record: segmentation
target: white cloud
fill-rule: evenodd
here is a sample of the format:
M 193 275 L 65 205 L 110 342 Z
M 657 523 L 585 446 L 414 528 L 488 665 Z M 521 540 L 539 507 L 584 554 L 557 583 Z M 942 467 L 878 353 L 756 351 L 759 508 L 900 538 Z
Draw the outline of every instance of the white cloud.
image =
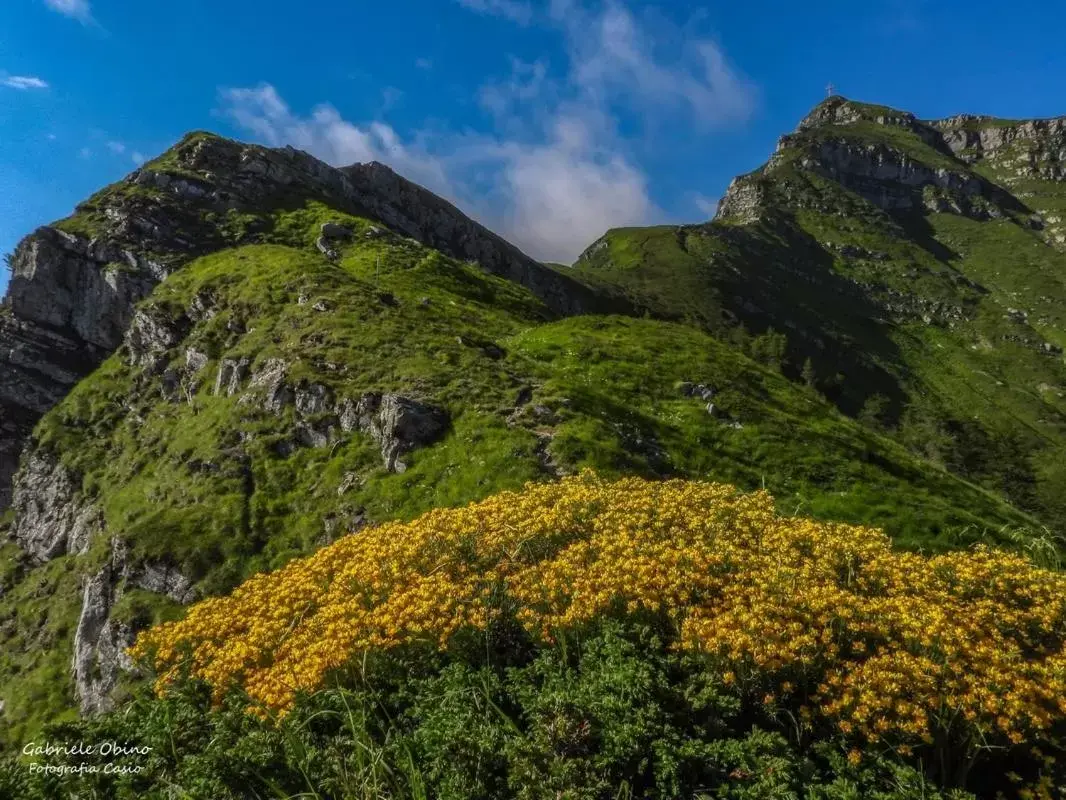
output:
M 110 151 L 115 154 L 121 154 L 125 152 L 126 148 L 125 144 L 121 142 L 117 141 L 108 141 L 107 146 Z
M 512 58 L 510 76 L 482 87 L 478 99 L 494 120 L 492 133 L 418 132 L 406 139 L 382 120 L 359 124 L 348 121 L 332 105 L 320 105 L 305 116 L 292 111 L 272 85 L 222 90 L 221 111 L 256 139 L 273 146 L 291 144 L 336 165 L 375 160 L 386 163 L 405 176 L 448 198 L 538 259 L 568 263 L 609 227 L 650 224 L 668 219 L 652 198 L 647 177 L 635 153 L 660 146 L 656 125 L 702 130 L 745 120 L 755 107 L 755 91 L 729 64 L 720 47 L 709 39 L 687 40 L 683 47 L 665 52 L 626 8 L 610 0 L 594 12 L 571 0 L 552 0 L 549 19 L 564 39 L 569 59 L 564 70 L 554 74 L 548 61 L 525 62 Z M 476 11 L 499 10 L 499 3 L 459 1 Z M 708 217 L 713 215 L 713 201 L 694 194 L 694 202 Z
M 618 103 L 633 108 L 671 110 L 686 113 L 702 125 L 717 125 L 746 120 L 754 109 L 756 94 L 753 85 L 731 67 L 718 44 L 709 39 L 678 41 L 678 49 L 666 57 L 640 26 L 631 12 L 617 2 L 609 1 L 597 12 L 590 12 L 573 3 L 556 0 L 553 15 L 566 32 L 570 48 L 572 80 L 588 97 L 609 104 Z
M 135 151 L 131 155 L 131 161 L 138 166 L 142 165 L 146 160 L 145 156 L 139 152 Z
M 91 157 L 92 153 L 91 149 L 88 147 L 83 147 L 79 152 L 79 157 L 83 159 L 88 159 Z
M 0 79 L 0 83 L 5 86 L 22 91 L 39 89 L 47 89 L 50 85 L 41 78 L 34 76 L 5 76 Z
M 513 112 L 516 105 L 530 103 L 536 99 L 541 105 L 551 101 L 545 95 L 555 89 L 547 78 L 548 63 L 540 60 L 529 64 L 511 56 L 511 76 L 505 81 L 485 83 L 479 91 L 479 99 L 482 106 L 498 117 L 502 117 Z
M 428 71 L 433 68 L 433 61 L 429 58 L 424 57 L 416 58 L 415 65 L 418 69 Z
M 717 212 L 718 199 L 710 198 L 699 193 L 693 193 L 692 199 L 693 203 L 699 211 L 702 214 L 707 218 L 713 218 Z
M 586 123 L 577 119 L 560 119 L 553 137 L 543 145 L 510 147 L 501 168 L 501 177 L 508 189 L 509 209 L 503 220 L 505 233 L 515 244 L 541 260 L 569 263 L 589 244 L 609 228 L 643 224 L 661 216 L 649 198 L 647 180 L 641 171 L 621 154 L 598 150 L 590 145 Z
M 221 93 L 222 111 L 241 127 L 250 132 L 258 139 L 272 146 L 289 144 L 309 152 L 334 165 L 344 165 L 359 162 L 379 161 L 389 164 L 409 178 L 445 195 L 452 196 L 451 188 L 440 161 L 426 153 L 404 145 L 396 132 L 388 124 L 377 121 L 361 127 L 345 120 L 333 106 L 326 104 L 317 106 L 308 117 L 300 117 L 293 113 L 271 84 L 262 84 L 255 88 L 224 89 Z
M 459 4 L 470 10 L 495 16 L 499 16 L 520 24 L 527 24 L 533 19 L 533 8 L 530 3 L 519 0 L 456 0 Z
M 93 19 L 89 0 L 44 0 L 46 6 L 57 12 L 86 24 L 92 23 Z

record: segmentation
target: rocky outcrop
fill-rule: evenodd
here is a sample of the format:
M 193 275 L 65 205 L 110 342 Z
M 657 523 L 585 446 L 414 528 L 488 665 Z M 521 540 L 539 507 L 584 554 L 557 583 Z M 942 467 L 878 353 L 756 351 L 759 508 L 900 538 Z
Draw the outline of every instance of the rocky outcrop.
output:
M 749 224 L 757 222 L 763 218 L 765 211 L 766 193 L 756 176 L 739 176 L 731 181 L 725 194 L 718 203 L 715 219 L 743 224 Z
M 352 238 L 353 232 L 349 228 L 336 223 L 326 222 L 321 225 L 320 234 L 316 241 L 316 248 L 331 261 L 339 260 L 340 254 L 335 248 L 339 243 Z
M 10 504 L 11 484 L 23 443 L 36 420 L 64 397 L 71 387 L 119 345 L 133 314 L 133 307 L 168 272 L 165 266 L 128 248 L 100 239 L 86 239 L 45 226 L 21 242 L 11 259 L 12 273 L 7 296 L 0 311 L 0 510 Z
M 114 706 L 112 695 L 122 672 L 132 670 L 134 665 L 125 652 L 133 643 L 137 631 L 130 623 L 115 619 L 111 612 L 126 588 L 131 587 L 162 594 L 179 603 L 186 604 L 196 598 L 191 583 L 177 570 L 160 563 L 132 563 L 127 548 L 116 538 L 112 542 L 110 558 L 100 570 L 86 580 L 82 592 L 82 605 L 74 638 L 72 668 L 76 692 L 81 711 L 86 714 L 107 712 Z
M 816 106 L 798 125 L 797 132 L 833 126 L 844 127 L 858 123 L 867 122 L 883 126 L 901 128 L 917 136 L 933 148 L 946 152 L 945 144 L 937 131 L 911 113 L 886 107 L 854 102 L 840 96 L 834 96 Z
M 167 361 L 168 351 L 182 341 L 189 329 L 188 320 L 175 321 L 167 314 L 158 309 L 149 307 L 135 310 L 130 326 L 124 337 L 127 353 L 127 361 L 132 366 L 139 366 L 153 371 Z
M 145 296 L 167 273 L 166 267 L 133 251 L 99 239 L 88 240 L 53 228 L 44 227 L 23 241 L 16 250 L 12 262 L 12 275 L 7 301 L 15 317 L 66 333 L 98 355 L 106 355 L 118 345 L 131 317 L 133 304 Z
M 81 497 L 80 479 L 54 457 L 37 449 L 29 454 L 15 482 L 13 496 L 15 518 L 12 534 L 19 546 L 37 562 L 42 563 L 68 553 L 83 553 L 87 549 L 94 534 L 103 528 L 100 511 Z
M 241 403 L 251 402 L 258 396 L 262 409 L 274 414 L 280 414 L 284 408 L 292 403 L 294 399 L 294 390 L 286 381 L 289 366 L 287 362 L 279 358 L 274 358 L 266 361 L 260 369 L 255 372 L 249 383 L 250 393 L 242 396 Z
M 82 713 L 100 713 L 112 709 L 111 693 L 115 688 L 121 670 L 133 667 L 124 651 L 133 643 L 133 634 L 128 625 L 115 623 L 110 617 L 110 610 L 116 599 L 113 566 L 109 563 L 98 573 L 87 580 L 82 591 L 82 607 L 74 637 L 74 649 L 71 668 L 75 684 L 75 690 Z
M 1062 180 L 1066 172 L 1066 118 L 1011 123 L 1006 121 L 964 115 L 940 121 L 922 121 L 909 113 L 834 97 L 820 104 L 802 121 L 794 134 L 783 136 L 765 171 L 770 174 L 779 164 L 798 162 L 799 166 L 834 181 L 888 212 L 916 210 L 954 213 L 978 219 L 1003 218 L 1007 211 L 1028 212 L 1020 201 L 969 168 L 982 159 L 993 164 L 1008 184 L 1015 178 Z M 929 147 L 923 151 L 893 146 L 899 134 L 877 135 L 872 126 L 903 129 Z M 866 126 L 853 133 L 848 128 Z M 736 200 L 745 199 L 739 191 Z
M 29 435 L 32 425 L 28 422 L 20 425 L 17 420 L 11 420 L 0 417 L 0 509 L 8 508 L 11 504 L 12 490 L 12 482 L 18 466 L 18 462 L 23 440 Z
M 297 386 L 295 390 L 295 406 L 297 413 L 306 416 L 312 416 L 325 413 L 331 409 L 333 404 L 333 391 L 322 383 L 305 383 Z
M 399 457 L 416 448 L 430 444 L 438 439 L 447 428 L 449 421 L 448 415 L 443 409 L 395 394 L 367 393 L 357 401 L 346 400 L 338 408 L 341 429 L 347 432 L 358 430 L 370 436 L 379 444 L 386 469 L 395 472 L 404 472 L 407 466 Z
M 231 396 L 237 393 L 248 374 L 251 360 L 245 356 L 240 358 L 224 358 L 220 362 L 213 394 Z
M 402 472 L 407 468 L 399 456 L 438 440 L 448 427 L 449 417 L 445 409 L 393 393 L 369 392 L 356 399 L 334 400 L 334 390 L 324 384 L 306 381 L 290 382 L 288 376 L 290 365 L 281 358 L 267 359 L 253 374 L 239 402 L 279 416 L 290 405 L 297 419 L 290 436 L 275 446 L 279 454 L 286 457 L 298 447 L 323 447 L 335 441 L 340 433 L 358 432 L 372 437 L 380 447 L 384 465 L 389 471 Z M 222 359 L 215 391 L 224 384 L 237 390 L 240 383 L 236 371 L 241 362 Z
M 932 167 L 900 151 L 881 144 L 865 144 L 846 139 L 834 139 L 821 142 L 799 161 L 802 166 L 833 180 L 884 210 L 906 210 L 925 207 L 925 187 L 942 190 L 950 196 L 968 199 L 986 194 L 986 183 L 974 175 L 941 167 Z
M 1066 117 L 1040 120 L 1020 121 L 1012 123 L 991 118 L 960 115 L 931 123 L 940 133 L 945 144 L 956 157 L 969 163 L 986 160 L 1012 173 L 1014 177 L 1061 181 L 1066 179 Z
M 164 562 L 134 561 L 123 544 L 116 539 L 111 542 L 110 557 L 103 567 L 83 583 L 81 609 L 73 640 L 72 670 L 79 704 L 84 713 L 102 712 L 112 708 L 111 696 L 121 672 L 133 668 L 124 650 L 133 642 L 135 630 L 130 623 L 114 619 L 111 610 L 127 588 L 135 588 L 164 595 L 184 605 L 196 597 L 191 582 L 177 570 Z M 27 454 L 14 486 L 15 521 L 12 532 L 13 538 L 34 562 L 41 563 L 66 555 L 85 555 L 94 539 L 105 532 L 104 516 L 97 507 L 85 499 L 80 490 L 80 478 L 45 451 L 35 448 Z

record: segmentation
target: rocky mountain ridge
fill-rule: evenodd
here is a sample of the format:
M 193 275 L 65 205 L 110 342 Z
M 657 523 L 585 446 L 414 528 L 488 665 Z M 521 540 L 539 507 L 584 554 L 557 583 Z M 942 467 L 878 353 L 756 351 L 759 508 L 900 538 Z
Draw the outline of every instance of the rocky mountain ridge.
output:
M 41 228 L 20 243 L 11 259 L 12 276 L 0 318 L 0 511 L 11 503 L 11 483 L 23 440 L 38 417 L 56 404 L 72 386 L 119 346 L 132 318 L 134 306 L 168 275 L 199 254 L 254 238 L 256 230 L 226 232 L 205 221 L 205 215 L 238 215 L 304 196 L 325 199 L 344 209 L 362 212 L 425 244 L 527 286 L 557 313 L 575 313 L 596 308 L 596 298 L 585 288 L 528 257 L 442 199 L 375 162 L 337 169 L 292 148 L 273 149 L 240 144 L 212 136 L 191 134 L 160 161 L 148 163 L 110 190 L 105 190 L 83 205 L 69 224 Z

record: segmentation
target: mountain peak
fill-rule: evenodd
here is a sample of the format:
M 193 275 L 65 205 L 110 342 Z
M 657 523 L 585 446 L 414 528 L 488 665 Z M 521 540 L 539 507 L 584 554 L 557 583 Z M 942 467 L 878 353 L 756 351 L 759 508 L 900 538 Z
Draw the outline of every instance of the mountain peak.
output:
M 829 126 L 842 126 L 865 122 L 888 126 L 898 126 L 913 130 L 925 127 L 914 114 L 886 106 L 855 101 L 840 95 L 835 95 L 824 100 L 814 107 L 801 121 L 796 129 L 797 133 L 808 130 Z

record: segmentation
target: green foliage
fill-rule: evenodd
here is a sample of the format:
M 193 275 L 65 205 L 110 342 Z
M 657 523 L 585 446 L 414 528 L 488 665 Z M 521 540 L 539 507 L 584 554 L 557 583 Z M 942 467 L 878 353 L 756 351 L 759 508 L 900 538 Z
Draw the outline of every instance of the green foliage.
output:
M 365 520 L 407 519 L 436 506 L 459 504 L 589 465 L 606 474 L 676 475 L 729 481 L 748 489 L 767 486 L 787 508 L 810 515 L 883 526 L 905 546 L 941 549 L 1036 523 L 998 498 L 924 464 L 900 446 L 853 423 L 817 396 L 754 362 L 721 340 L 687 324 L 619 317 L 580 317 L 555 321 L 529 291 L 387 232 L 367 238 L 368 221 L 310 203 L 274 214 L 268 231 L 279 242 L 223 250 L 195 261 L 161 284 L 144 305 L 154 314 L 179 321 L 197 296 L 211 300 L 213 315 L 192 325 L 184 342 L 167 354 L 170 369 L 183 371 L 187 347 L 208 354 L 209 364 L 187 381 L 188 393 L 164 400 L 162 375 L 129 366 L 123 352 L 111 357 L 39 423 L 34 437 L 80 477 L 82 498 L 101 507 L 109 530 L 120 533 L 134 557 L 173 564 L 194 582 L 201 596 L 224 592 L 255 572 L 278 567 Z M 367 391 L 391 391 L 436 403 L 448 410 L 452 424 L 439 442 L 406 455 L 404 474 L 386 472 L 377 443 L 363 434 L 339 435 L 325 447 L 296 447 L 283 456 L 298 421 L 290 405 L 276 415 L 240 398 L 213 392 L 220 361 L 250 358 L 252 373 L 272 357 L 290 364 L 288 383 L 326 385 L 337 399 L 356 399 Z M 72 705 L 72 687 L 66 669 L 81 596 L 76 583 L 95 568 L 86 561 L 64 556 L 49 569 L 71 572 L 37 590 L 46 569 L 29 569 L 0 600 L 0 618 L 19 619 L 17 627 L 0 629 L 0 691 L 19 722 L 2 735 L 11 745 Z M 357 233 L 333 264 L 312 249 L 316 232 L 323 221 L 341 221 Z M 124 596 L 116 613 L 139 626 L 168 618 L 177 609 L 133 593 Z M 716 416 L 674 386 L 683 382 L 714 384 Z M 783 357 L 785 337 L 769 332 L 757 338 L 771 362 Z M 55 599 L 33 613 L 25 603 L 38 590 Z M 52 630 L 42 651 L 40 630 Z
M 858 421 L 867 426 L 876 429 L 884 429 L 886 422 L 886 415 L 889 409 L 889 399 L 885 396 L 881 394 L 875 394 L 868 397 L 857 417 Z
M 901 418 L 898 433 L 900 441 L 910 449 L 931 462 L 942 465 L 945 463 L 946 452 L 951 443 L 951 439 L 941 425 L 939 416 L 933 413 L 924 405 L 908 405 Z
M 140 770 L 133 774 L 30 775 L 28 757 L 0 762 L 0 792 L 28 800 L 71 794 L 101 798 L 209 797 L 214 798 L 439 798 L 443 800 L 553 800 L 557 798 L 703 798 L 721 800 L 788 798 L 907 800 L 966 799 L 974 795 L 938 788 L 912 763 L 890 753 L 866 752 L 857 764 L 847 760 L 847 743 L 827 733 L 801 742 L 790 731 L 788 708 L 767 712 L 727 687 L 699 658 L 677 654 L 655 619 L 598 623 L 581 636 L 554 647 L 525 654 L 492 638 L 435 658 L 420 648 L 377 654 L 352 666 L 336 687 L 303 698 L 281 723 L 261 722 L 241 710 L 242 698 L 232 694 L 220 708 L 211 708 L 205 686 L 183 683 L 161 700 L 141 692 L 126 711 L 53 727 L 45 735 L 53 742 L 118 742 L 147 752 L 87 761 Z M 87 760 L 74 756 L 36 759 L 59 765 Z M 998 781 L 974 787 L 990 798 Z
M 749 353 L 752 359 L 780 372 L 783 366 L 788 346 L 788 341 L 786 336 L 771 329 L 766 332 L 757 336 L 750 342 Z

